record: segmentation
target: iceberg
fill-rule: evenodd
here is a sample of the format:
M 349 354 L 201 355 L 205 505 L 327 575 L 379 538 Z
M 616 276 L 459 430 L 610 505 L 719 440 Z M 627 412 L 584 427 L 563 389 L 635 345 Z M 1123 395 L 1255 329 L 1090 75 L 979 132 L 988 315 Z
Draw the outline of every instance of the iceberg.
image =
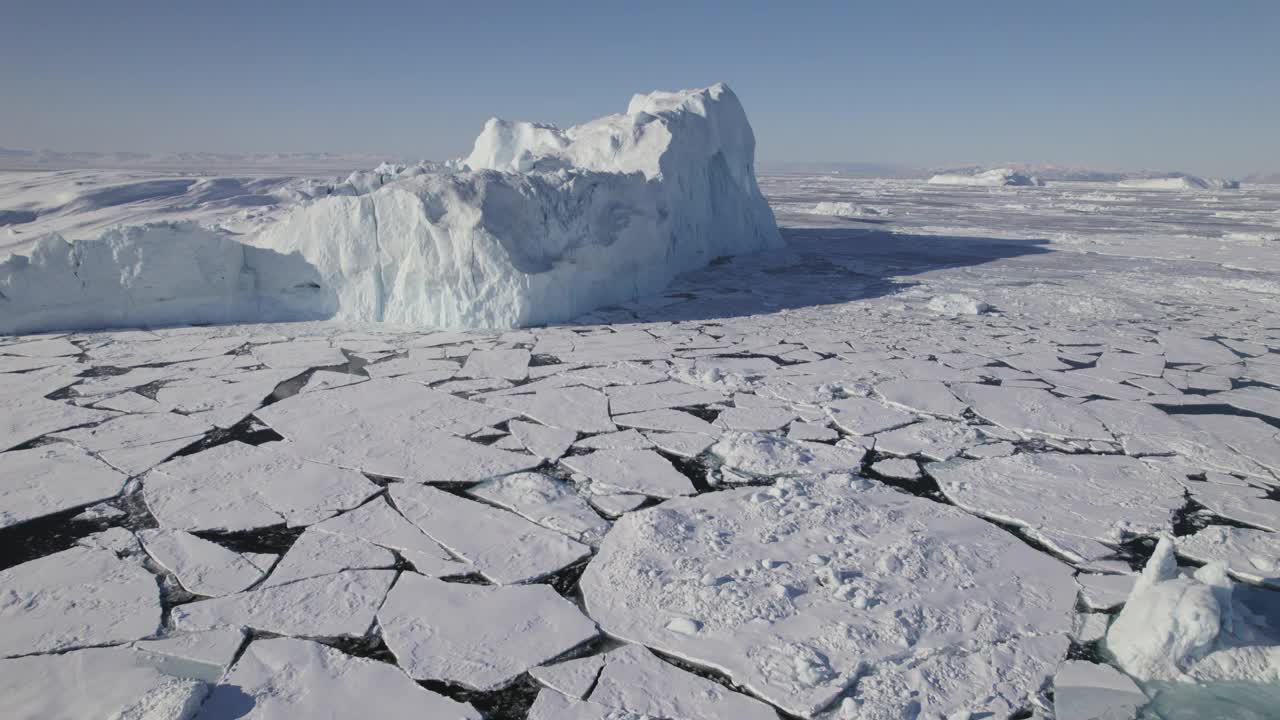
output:
M 716 258 L 780 247 L 782 243 L 772 212 L 757 186 L 754 168 L 755 138 L 738 98 L 722 83 L 704 89 L 635 95 L 626 111 L 563 130 L 549 125 L 490 119 L 466 159 L 406 168 L 388 165 L 351 177 L 343 191 L 303 204 L 244 240 L 188 223 L 115 228 L 96 240 L 41 239 L 28 256 L 12 255 L 0 264 L 0 333 L 174 324 L 327 319 L 388 322 L 439 327 L 508 328 L 555 322 L 660 291 L 679 273 L 702 267 Z
M 1044 182 L 1036 177 L 1007 168 L 999 168 L 971 174 L 951 173 L 935 174 L 926 181 L 931 185 L 946 185 L 992 187 L 1017 186 L 1044 186 Z
M 1239 189 L 1240 181 L 1217 178 L 1204 178 L 1188 175 L 1178 175 L 1169 177 L 1153 178 L 1133 178 L 1120 181 L 1118 187 L 1129 189 L 1167 191 L 1194 191 Z

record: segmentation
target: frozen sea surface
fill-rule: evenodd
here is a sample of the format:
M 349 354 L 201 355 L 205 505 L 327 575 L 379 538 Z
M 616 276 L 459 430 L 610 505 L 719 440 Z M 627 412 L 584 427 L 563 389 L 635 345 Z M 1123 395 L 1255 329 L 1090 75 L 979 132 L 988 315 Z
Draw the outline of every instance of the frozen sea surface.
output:
M 666 292 L 550 327 L 472 332 L 376 324 L 311 323 L 164 328 L 0 338 L 0 479 L 0 631 L 7 718 L 73 715 L 97 704 L 124 717 L 281 718 L 328 712 L 386 717 L 497 718 L 1272 718 L 1280 691 L 1280 188 L 1166 192 L 1078 182 L 1034 187 L 967 187 L 822 176 L 762 175 L 786 248 L 722 261 L 680 278 Z M 85 172 L 58 178 L 0 182 L 0 209 L 30 202 L 39 182 L 111 186 L 113 177 Z M 1108 634 L 1131 594 L 1151 615 Z M 149 185 L 145 213 L 193 188 Z M 1162 534 L 1170 536 L 1149 577 L 1137 579 Z M 280 203 L 288 178 L 258 188 Z M 1159 673 L 1132 659 L 1156 652 Z

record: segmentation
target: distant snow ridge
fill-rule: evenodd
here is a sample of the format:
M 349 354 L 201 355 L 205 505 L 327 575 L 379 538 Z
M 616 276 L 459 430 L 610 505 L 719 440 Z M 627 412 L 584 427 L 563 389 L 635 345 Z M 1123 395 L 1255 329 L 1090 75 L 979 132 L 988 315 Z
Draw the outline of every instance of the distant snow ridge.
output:
M 950 185 L 992 187 L 1013 186 L 1043 186 L 1044 182 L 1034 176 L 1029 175 L 1007 168 L 999 168 L 971 174 L 960 174 L 946 173 L 934 175 L 926 182 L 933 185 Z
M 99 241 L 42 240 L 29 257 L 12 256 L 0 265 L 0 333 L 132 325 L 329 318 L 453 327 L 511 327 L 553 322 L 661 290 L 676 274 L 703 266 L 715 258 L 778 247 L 783 244 L 771 210 L 758 189 L 754 171 L 755 138 L 738 98 L 722 83 L 705 89 L 634 96 L 626 112 L 563 130 L 548 125 L 489 120 L 469 157 L 443 166 L 383 167 L 348 178 L 357 194 L 326 197 L 303 206 L 241 245 L 225 236 L 184 226 L 172 232 L 168 248 L 154 241 L 157 228 L 117 230 L 109 251 L 88 247 Z M 83 258 L 94 255 L 92 293 L 76 279 Z M 173 272 L 181 256 L 214 256 Z M 185 299 L 193 290 L 206 295 L 197 303 Z

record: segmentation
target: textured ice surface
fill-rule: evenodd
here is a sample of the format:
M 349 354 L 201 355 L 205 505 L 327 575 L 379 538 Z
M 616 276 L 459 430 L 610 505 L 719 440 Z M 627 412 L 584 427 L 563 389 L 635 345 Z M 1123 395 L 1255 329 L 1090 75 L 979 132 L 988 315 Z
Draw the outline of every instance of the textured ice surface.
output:
M 717 668 L 758 695 L 797 715 L 811 716 L 839 697 L 870 664 L 885 683 L 903 685 L 865 699 L 877 712 L 902 711 L 907 688 L 920 693 L 916 701 L 933 712 L 1014 710 L 1037 692 L 1045 678 L 1010 665 L 992 664 L 953 692 L 939 693 L 900 662 L 904 648 L 930 655 L 966 647 L 976 651 L 1030 634 L 1050 637 L 1070 630 L 1075 585 L 1066 567 L 965 513 L 840 474 L 805 480 L 777 482 L 771 493 L 750 488 L 673 501 L 623 518 L 609 534 L 581 582 L 588 611 L 609 634 Z M 1049 670 L 1066 643 L 1035 649 L 1022 667 Z M 691 619 L 696 631 L 671 630 L 675 619 Z

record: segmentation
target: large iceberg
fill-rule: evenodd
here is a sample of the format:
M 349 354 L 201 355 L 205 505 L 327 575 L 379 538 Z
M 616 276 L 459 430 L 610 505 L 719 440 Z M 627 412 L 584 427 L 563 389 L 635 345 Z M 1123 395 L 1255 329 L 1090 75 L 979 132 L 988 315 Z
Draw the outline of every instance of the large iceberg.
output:
M 516 327 L 557 321 L 659 291 L 678 274 L 722 257 L 782 246 L 773 215 L 759 190 L 754 173 L 754 137 L 741 104 L 728 86 L 716 85 L 705 89 L 634 96 L 626 112 L 563 130 L 547 125 L 490 119 L 467 158 L 443 166 L 383 167 L 350 180 L 351 189 L 304 205 L 243 241 L 190 225 L 166 225 L 114 230 L 98 240 L 68 242 L 54 235 L 37 243 L 30 256 L 12 256 L 0 265 L 0 333 L 163 324 L 330 318 L 453 327 Z
M 946 173 L 936 174 L 929 178 L 927 183 L 931 185 L 947 185 L 989 187 L 1022 186 L 1043 186 L 1044 182 L 1038 178 L 1009 168 L 998 168 L 974 173 Z

